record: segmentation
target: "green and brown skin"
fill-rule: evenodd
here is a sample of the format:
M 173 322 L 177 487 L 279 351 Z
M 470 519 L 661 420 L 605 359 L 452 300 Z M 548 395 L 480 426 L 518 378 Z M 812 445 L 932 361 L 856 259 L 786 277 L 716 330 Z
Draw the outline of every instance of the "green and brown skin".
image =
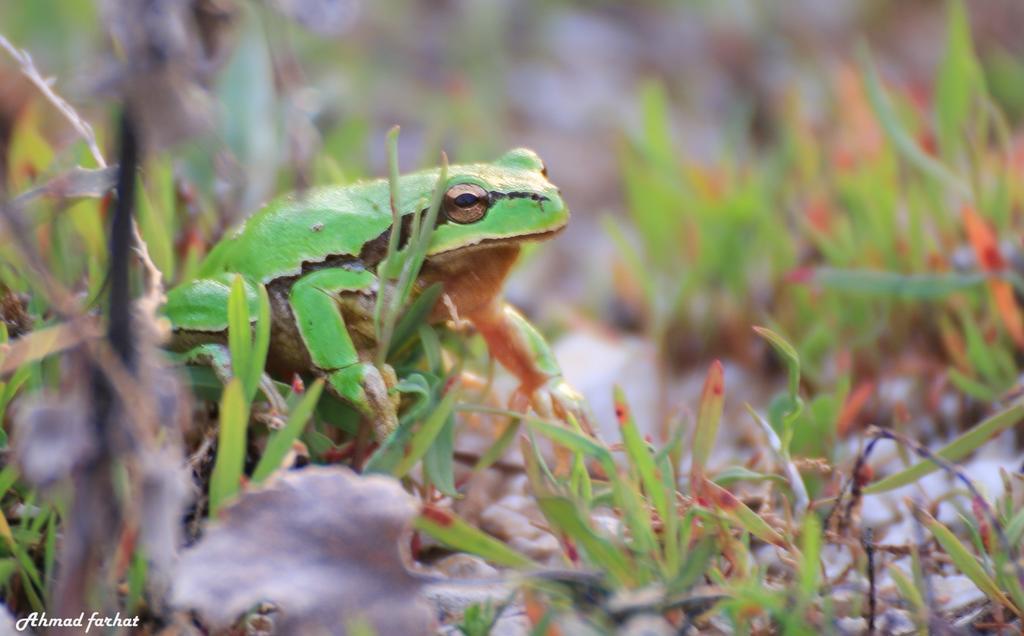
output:
M 219 243 L 203 262 L 197 278 L 170 291 L 164 312 L 174 328 L 170 349 L 184 353 L 186 359 L 226 369 L 227 300 L 235 275 L 243 277 L 251 315 L 255 315 L 259 283 L 266 286 L 271 303 L 271 342 L 266 369 L 282 379 L 309 372 L 326 378 L 328 390 L 353 405 L 373 426 L 379 438 L 390 433 L 397 424 L 397 395 L 387 389 L 394 379 L 390 368 L 379 369 L 371 362 L 376 345 L 372 318 L 377 294 L 393 292 L 386 284 L 382 290 L 375 272 L 386 252 L 393 221 L 388 180 L 381 179 L 344 186 L 319 188 L 278 199 L 249 218 L 241 229 Z M 493 356 L 521 382 L 512 404 L 521 410 L 531 404 L 541 415 L 572 415 L 586 424 L 584 400 L 565 383 L 551 350 L 538 331 L 502 299 L 502 287 L 525 242 L 547 239 L 565 227 L 570 216 L 557 188 L 547 179 L 545 166 L 533 151 L 517 148 L 492 163 L 451 165 L 441 210 L 417 284 L 417 291 L 440 281 L 444 292 L 430 319 L 443 322 L 453 309 L 477 328 Z M 438 168 L 401 176 L 398 182 L 404 225 L 426 207 L 438 179 Z

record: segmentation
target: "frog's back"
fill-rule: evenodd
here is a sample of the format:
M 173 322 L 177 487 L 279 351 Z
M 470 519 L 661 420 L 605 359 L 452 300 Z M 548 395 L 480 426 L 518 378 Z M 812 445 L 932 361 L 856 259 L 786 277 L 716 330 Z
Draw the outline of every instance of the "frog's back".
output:
M 238 272 L 254 282 L 266 283 L 274 279 L 300 274 L 304 264 L 321 262 L 333 256 L 358 256 L 364 245 L 387 231 L 392 221 L 386 180 L 373 180 L 342 186 L 317 187 L 278 198 L 252 216 L 229 238 L 224 239 L 209 254 L 200 271 L 200 276 L 207 277 L 223 272 Z M 411 184 L 403 183 L 403 189 L 413 195 Z

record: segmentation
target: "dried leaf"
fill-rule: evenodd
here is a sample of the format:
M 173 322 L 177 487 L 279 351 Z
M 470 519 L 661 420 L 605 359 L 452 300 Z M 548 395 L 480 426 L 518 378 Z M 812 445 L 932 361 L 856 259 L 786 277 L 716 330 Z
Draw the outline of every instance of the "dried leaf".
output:
M 186 506 L 193 496 L 189 471 L 182 460 L 180 451 L 171 445 L 153 452 L 146 452 L 139 457 L 142 477 L 140 493 L 141 508 L 139 538 L 147 560 L 146 585 L 151 592 L 155 603 L 164 598 L 171 584 L 171 573 L 181 545 L 182 527 L 180 521 L 185 513 Z
M 258 603 L 270 602 L 280 610 L 279 633 L 345 633 L 344 626 L 366 621 L 379 634 L 432 634 L 431 612 L 416 599 L 421 585 L 405 569 L 397 542 L 418 511 L 417 502 L 393 479 L 378 475 L 360 476 L 343 467 L 312 467 L 274 477 L 265 488 L 250 491 L 222 510 L 219 520 L 210 525 L 203 538 L 183 555 L 173 586 L 172 605 L 196 611 L 213 629 L 225 628 Z
M 87 418 L 89 409 L 75 393 L 66 398 L 59 398 L 53 395 L 39 395 L 30 402 L 19 406 L 16 413 L 13 443 L 16 458 L 23 477 L 28 483 L 41 488 L 52 486 L 71 475 L 72 471 L 94 455 L 96 451 L 96 444 Z

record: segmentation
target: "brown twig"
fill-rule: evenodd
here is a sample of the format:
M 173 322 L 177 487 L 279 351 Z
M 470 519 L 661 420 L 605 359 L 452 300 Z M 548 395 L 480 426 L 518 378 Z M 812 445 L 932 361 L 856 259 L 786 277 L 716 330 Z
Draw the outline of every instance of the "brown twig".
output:
M 861 541 L 862 546 L 865 551 L 867 559 L 867 575 L 869 586 L 869 591 L 868 606 L 869 612 L 867 633 L 873 636 L 876 632 L 876 624 L 877 602 L 874 556 L 873 533 L 873 529 L 869 527 L 864 529 Z
M 60 614 L 69 615 L 110 603 L 110 599 L 91 594 L 102 572 L 110 567 L 117 548 L 117 539 L 127 526 L 124 503 L 115 490 L 115 474 L 117 461 L 132 436 L 126 425 L 124 408 L 110 377 L 92 361 L 90 382 L 93 435 L 96 449 L 72 472 L 75 488 L 64 527 L 64 536 L 59 555 L 61 566 L 55 585 L 56 608 Z M 131 224 L 135 191 L 135 171 L 138 155 L 135 130 L 128 112 L 122 115 L 120 138 L 121 147 L 116 200 L 110 232 L 110 290 L 106 341 L 131 380 L 136 365 L 137 353 L 130 306 L 130 261 Z M 111 587 L 103 590 L 109 596 Z

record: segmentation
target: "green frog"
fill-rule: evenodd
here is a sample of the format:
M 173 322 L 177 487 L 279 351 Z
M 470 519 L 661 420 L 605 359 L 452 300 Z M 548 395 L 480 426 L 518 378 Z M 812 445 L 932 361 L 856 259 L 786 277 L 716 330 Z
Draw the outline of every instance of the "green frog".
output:
M 271 338 L 266 370 L 275 377 L 291 378 L 296 373 L 325 377 L 327 390 L 354 407 L 382 438 L 396 428 L 398 401 L 393 370 L 372 364 L 376 343 L 373 316 L 378 294 L 394 294 L 393 283 L 380 281 L 376 270 L 386 255 L 391 232 L 400 232 L 400 242 L 407 241 L 414 214 L 423 214 L 438 181 L 438 167 L 399 177 L 402 227 L 394 228 L 389 181 L 382 179 L 312 189 L 279 198 L 247 219 L 244 224 L 214 247 L 199 268 L 197 278 L 170 290 L 163 312 L 173 326 L 170 349 L 183 353 L 187 360 L 225 369 L 231 365 L 227 355 L 228 299 L 233 279 L 241 277 L 252 317 L 257 314 L 260 284 L 266 287 L 271 307 Z M 520 383 L 510 402 L 513 408 L 562 417 L 572 414 L 582 424 L 588 422 L 584 400 L 565 381 L 551 349 L 536 328 L 502 298 L 502 287 L 524 243 L 549 239 L 566 227 L 570 213 L 558 190 L 548 179 L 545 165 L 532 150 L 515 149 L 492 162 L 450 166 L 441 206 L 414 293 L 440 282 L 444 292 L 429 316 L 432 322 L 443 322 L 454 314 L 471 322 L 486 341 L 489 351 Z

